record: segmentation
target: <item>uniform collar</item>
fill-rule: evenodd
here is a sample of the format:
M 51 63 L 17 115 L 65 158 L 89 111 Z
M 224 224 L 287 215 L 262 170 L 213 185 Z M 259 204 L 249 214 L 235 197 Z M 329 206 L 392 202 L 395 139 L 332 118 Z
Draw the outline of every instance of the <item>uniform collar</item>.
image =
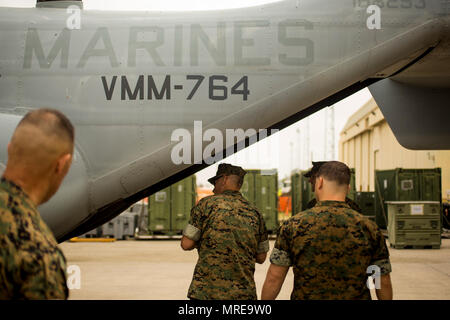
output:
M 344 201 L 326 200 L 324 201 L 318 201 L 316 205 L 317 206 L 326 206 L 341 207 L 350 208 L 350 206 Z
M 22 188 L 13 182 L 3 177 L 1 177 L 0 182 L 0 189 L 2 189 L 12 196 L 16 196 L 21 197 L 34 208 L 36 208 L 36 207 L 28 195 L 24 192 Z
M 229 190 L 225 190 L 222 194 L 235 195 L 240 195 L 242 194 L 238 191 Z

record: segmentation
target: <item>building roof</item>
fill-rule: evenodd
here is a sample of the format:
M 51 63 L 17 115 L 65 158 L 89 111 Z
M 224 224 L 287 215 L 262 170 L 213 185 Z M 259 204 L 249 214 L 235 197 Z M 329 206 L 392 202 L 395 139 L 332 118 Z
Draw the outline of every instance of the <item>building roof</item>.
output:
M 350 116 L 341 132 L 345 131 L 360 121 L 367 115 L 372 111 L 378 107 L 374 99 L 372 98 L 369 100 L 359 109 L 351 116 Z

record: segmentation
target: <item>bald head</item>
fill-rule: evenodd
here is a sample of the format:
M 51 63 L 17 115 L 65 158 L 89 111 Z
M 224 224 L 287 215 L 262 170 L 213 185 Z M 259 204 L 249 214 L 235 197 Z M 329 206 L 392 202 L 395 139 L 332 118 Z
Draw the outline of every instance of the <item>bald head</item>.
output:
M 57 110 L 47 109 L 39 109 L 28 112 L 19 123 L 11 139 L 8 149 L 8 161 L 5 173 L 13 182 L 21 182 L 23 186 L 39 184 L 39 181 L 47 181 L 52 186 L 47 192 L 54 194 L 70 166 L 74 147 L 74 129 L 67 117 Z M 46 197 L 51 197 L 48 193 Z

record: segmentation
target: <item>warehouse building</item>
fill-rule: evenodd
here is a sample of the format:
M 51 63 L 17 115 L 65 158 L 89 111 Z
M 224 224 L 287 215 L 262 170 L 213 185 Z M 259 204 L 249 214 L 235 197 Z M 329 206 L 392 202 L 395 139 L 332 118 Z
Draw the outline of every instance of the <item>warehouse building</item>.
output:
M 450 202 L 450 151 L 437 151 L 433 150 L 427 151 L 417 151 L 409 150 L 401 146 L 398 142 L 375 101 L 371 99 L 350 117 L 340 134 L 339 149 L 339 160 L 344 162 L 351 168 L 355 168 L 356 175 L 355 177 L 356 191 L 375 191 L 375 170 L 386 170 L 398 168 L 404 168 L 413 169 L 418 168 L 423 169 L 442 168 L 442 198 L 443 202 Z

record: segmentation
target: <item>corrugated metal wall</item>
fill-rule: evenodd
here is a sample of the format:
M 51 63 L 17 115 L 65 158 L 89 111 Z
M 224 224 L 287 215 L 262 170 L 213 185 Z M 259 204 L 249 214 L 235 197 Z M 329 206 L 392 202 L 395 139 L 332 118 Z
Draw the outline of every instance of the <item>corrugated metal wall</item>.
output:
M 442 168 L 442 194 L 443 200 L 450 201 L 450 151 L 416 151 L 408 150 L 401 146 L 396 139 L 393 133 L 373 99 L 363 106 L 357 113 L 360 117 L 351 117 L 347 124 L 344 128 L 340 135 L 339 150 L 339 159 L 344 162 L 351 168 L 356 168 L 356 187 L 357 191 L 374 191 L 374 170 L 385 170 L 397 168 L 434 168 L 438 167 Z

